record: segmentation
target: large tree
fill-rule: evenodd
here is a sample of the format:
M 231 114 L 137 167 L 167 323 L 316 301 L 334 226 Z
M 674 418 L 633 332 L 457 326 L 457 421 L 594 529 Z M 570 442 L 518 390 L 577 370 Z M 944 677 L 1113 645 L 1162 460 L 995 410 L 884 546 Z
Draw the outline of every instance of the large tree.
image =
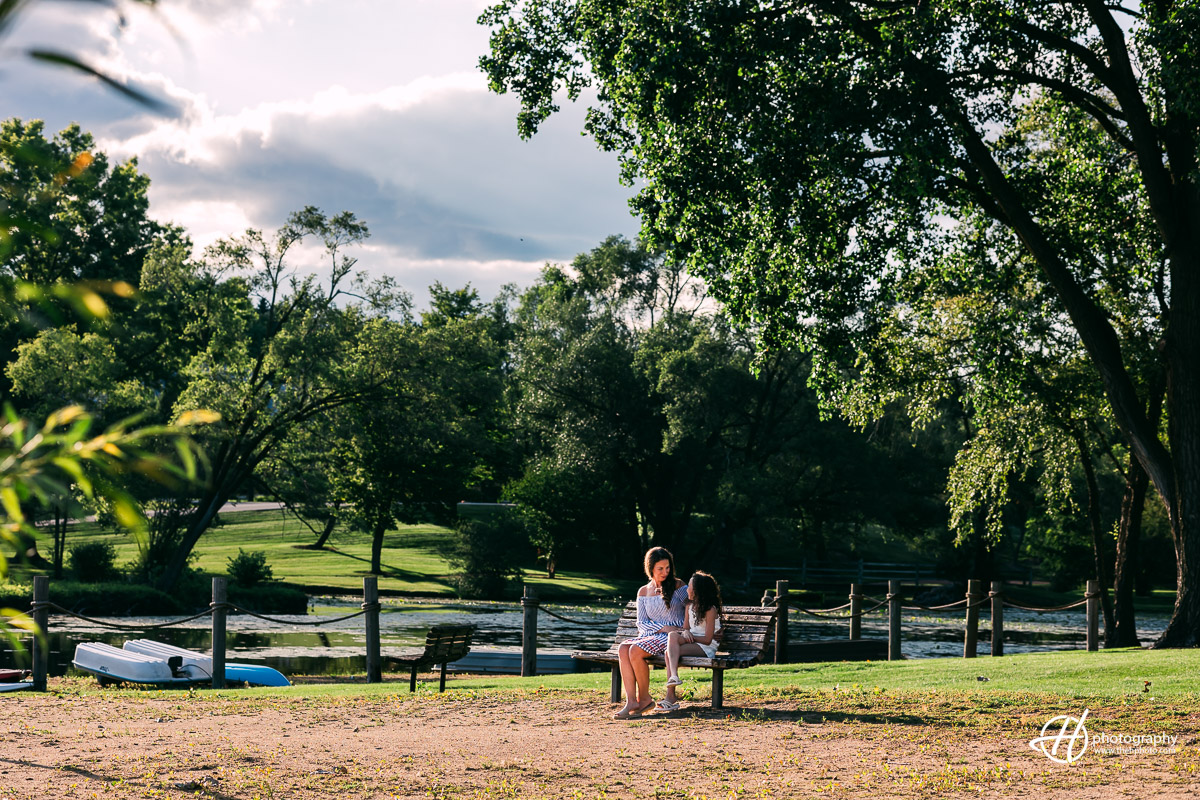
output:
M 678 3 L 660 0 L 510 0 L 492 7 L 480 20 L 493 27 L 492 52 L 482 62 L 496 91 L 515 90 L 521 98 L 520 132 L 528 136 L 556 108 L 558 90 L 578 98 L 589 85 L 597 89 L 587 126 L 602 146 L 620 152 L 626 178 L 645 181 L 635 201 L 647 234 L 669 241 L 741 320 L 761 322 L 766 347 L 799 339 L 815 350 L 819 370 L 837 350 L 853 350 L 873 333 L 858 311 L 889 292 L 897 271 L 943 235 L 945 218 L 980 211 L 1001 224 L 1038 265 L 1037 283 L 1060 303 L 1103 387 L 1113 418 L 1167 510 L 1175 542 L 1178 592 L 1174 614 L 1158 645 L 1200 645 L 1200 196 L 1197 172 L 1200 129 L 1200 4 L 1193 0 L 1142 3 L 969 0 Z M 1103 238 L 1064 237 L 1040 216 L 1043 185 L 1023 178 L 1028 159 L 1003 146 L 1024 102 L 1050 96 L 1094 119 L 1133 167 L 1138 181 L 1127 207 L 1152 221 L 1165 267 L 1151 279 L 1164 305 L 1159 356 L 1166 379 L 1166 436 L 1160 436 L 1125 356 L 1105 299 L 1130 292 L 1130 272 L 1108 268 Z
M 352 402 L 379 386 L 387 378 L 383 366 L 369 359 L 355 358 L 361 338 L 373 329 L 369 322 L 386 316 L 395 306 L 395 294 L 389 282 L 371 285 L 360 281 L 356 292 L 349 287 L 356 260 L 344 251 L 367 238 L 367 228 L 348 211 L 329 217 L 311 206 L 297 212 L 272 237 L 253 229 L 238 237 L 219 241 L 205 252 L 209 271 L 242 289 L 240 302 L 224 306 L 216 328 L 182 370 L 186 383 L 174 405 L 174 414 L 205 407 L 223 415 L 219 424 L 206 431 L 203 442 L 211 457 L 210 481 L 200 496 L 189 501 L 187 513 L 180 516 L 171 555 L 155 579 L 160 587 L 170 589 L 184 570 L 191 551 L 212 522 L 220 507 L 246 484 L 260 464 L 288 438 L 297 425 Z M 321 241 L 330 263 L 326 281 L 297 274 L 290 262 L 293 249 L 310 236 Z

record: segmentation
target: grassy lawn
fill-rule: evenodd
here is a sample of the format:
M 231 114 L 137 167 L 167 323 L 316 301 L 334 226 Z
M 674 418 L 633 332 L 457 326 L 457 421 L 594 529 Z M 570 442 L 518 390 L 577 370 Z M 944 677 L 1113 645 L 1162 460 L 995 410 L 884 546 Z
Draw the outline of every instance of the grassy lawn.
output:
M 1080 706 L 1123 709 L 1125 713 L 1166 719 L 1200 714 L 1200 688 L 1193 677 L 1200 671 L 1200 650 L 1158 651 L 1127 649 L 1091 653 L 1076 651 L 1023 654 L 994 659 L 932 659 L 892 662 L 850 662 L 763 666 L 726 672 L 725 691 L 726 705 L 740 714 L 762 702 L 793 701 L 826 713 L 849 710 L 895 713 L 920 709 L 922 714 L 944 715 L 946 724 L 963 725 L 956 715 L 971 709 L 1036 713 L 1061 707 L 1063 713 Z M 607 702 L 610 677 L 606 672 L 521 678 L 513 676 L 451 676 L 446 694 L 437 697 L 435 679 L 420 683 L 416 697 L 407 694 L 407 676 L 394 676 L 386 682 L 303 683 L 290 687 L 196 692 L 196 699 L 241 698 L 249 705 L 273 699 L 306 699 L 316 702 L 338 702 L 394 696 L 397 701 L 434 696 L 442 702 L 561 693 L 595 696 L 597 702 Z M 140 697 L 188 694 L 179 690 L 100 688 L 89 678 L 52 678 L 51 688 L 71 694 L 120 694 Z M 711 695 L 711 673 L 706 670 L 684 670 L 681 698 L 704 704 Z M 664 671 L 652 672 L 652 693 L 661 696 Z
M 370 534 L 347 531 L 336 531 L 325 550 L 305 549 L 317 536 L 301 522 L 278 511 L 236 511 L 221 513 L 222 524 L 206 533 L 195 549 L 194 567 L 204 574 L 225 575 L 229 560 L 241 549 L 264 552 L 276 578 L 314 593 L 361 593 L 363 577 L 369 574 L 371 547 Z M 401 526 L 385 535 L 379 588 L 383 595 L 396 594 L 453 597 L 457 595 L 450 581 L 452 569 L 441 552 L 450 530 L 442 526 L 426 525 Z M 540 597 L 553 600 L 588 600 L 632 595 L 638 582 L 605 580 L 577 572 L 560 572 L 554 581 L 546 580 L 544 571 L 533 563 L 526 565 L 526 582 L 535 587 Z M 84 523 L 75 526 L 68 532 L 67 548 L 84 541 L 108 541 L 116 548 L 118 565 L 134 561 L 138 545 L 129 534 L 108 532 L 94 524 Z M 14 566 L 12 578 L 22 583 L 28 578 Z

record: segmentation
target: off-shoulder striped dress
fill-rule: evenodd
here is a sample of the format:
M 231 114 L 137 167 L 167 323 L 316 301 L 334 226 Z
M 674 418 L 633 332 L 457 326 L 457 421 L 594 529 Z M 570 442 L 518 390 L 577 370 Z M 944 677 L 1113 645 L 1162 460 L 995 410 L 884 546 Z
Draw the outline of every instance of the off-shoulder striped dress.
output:
M 683 627 L 688 585 L 684 583 L 676 590 L 672 597 L 670 607 L 666 606 L 661 596 L 638 596 L 637 601 L 637 624 L 639 633 L 639 637 L 626 641 L 653 655 L 662 654 L 667 648 L 667 633 L 656 633 L 663 626 Z

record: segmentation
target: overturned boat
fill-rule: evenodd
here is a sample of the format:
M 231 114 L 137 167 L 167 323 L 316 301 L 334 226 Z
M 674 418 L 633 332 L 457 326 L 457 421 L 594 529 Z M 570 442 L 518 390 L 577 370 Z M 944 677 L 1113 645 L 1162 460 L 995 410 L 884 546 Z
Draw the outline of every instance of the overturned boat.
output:
M 150 640 L 141 639 L 126 641 L 121 649 L 107 644 L 94 642 L 77 644 L 73 663 L 76 668 L 95 675 L 101 684 L 127 682 L 161 685 L 185 685 L 209 682 L 212 678 L 212 657 L 203 654 Z M 253 686 L 288 686 L 291 682 L 275 669 L 259 665 L 228 663 L 224 666 L 226 681 L 243 683 Z
M 10 669 L 0 669 L 0 692 L 15 691 L 33 688 L 28 671 Z

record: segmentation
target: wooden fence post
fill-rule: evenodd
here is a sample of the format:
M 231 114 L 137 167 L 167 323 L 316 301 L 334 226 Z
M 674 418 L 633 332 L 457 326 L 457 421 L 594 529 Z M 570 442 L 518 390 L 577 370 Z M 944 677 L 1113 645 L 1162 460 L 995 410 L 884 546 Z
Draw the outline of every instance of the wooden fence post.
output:
M 775 659 L 774 663 L 779 664 L 787 663 L 788 657 L 788 616 L 789 584 L 788 580 L 778 580 L 776 584 L 776 600 L 777 612 L 775 630 Z
M 980 580 L 970 579 L 968 583 L 967 595 L 966 625 L 963 658 L 976 658 L 977 652 L 979 607 L 975 603 L 982 596 Z
M 32 618 L 36 627 L 33 640 L 33 673 L 32 677 L 33 689 L 40 692 L 46 691 L 48 675 L 49 636 L 48 627 L 48 610 L 44 604 L 49 602 L 49 576 L 35 576 L 33 580 L 32 610 Z
M 1099 582 L 1095 580 L 1088 580 L 1086 586 L 1086 600 L 1087 630 L 1086 647 L 1087 651 L 1099 651 L 1099 611 L 1100 607 L 1099 596 Z
M 989 595 L 991 602 L 991 653 L 992 657 L 1003 656 L 1004 652 L 1003 615 L 1003 581 L 992 581 Z
M 861 616 L 862 596 L 859 584 L 851 584 L 849 597 L 850 603 L 850 616 L 849 639 L 853 641 L 861 639 Z
M 363 576 L 363 604 L 365 624 L 366 668 L 368 683 L 378 683 L 382 681 L 380 638 L 380 608 L 378 592 L 378 581 L 377 576 Z
M 226 640 L 226 624 L 227 610 L 225 606 L 227 595 L 227 579 L 223 577 L 212 577 L 212 584 L 211 618 L 212 634 L 212 689 L 221 689 L 225 687 Z
M 521 601 L 523 611 L 521 677 L 533 676 L 537 674 L 537 618 L 539 602 L 534 589 L 526 583 Z
M 900 585 L 899 581 L 888 581 L 889 630 L 888 649 L 888 661 L 902 660 L 901 637 L 901 608 Z

